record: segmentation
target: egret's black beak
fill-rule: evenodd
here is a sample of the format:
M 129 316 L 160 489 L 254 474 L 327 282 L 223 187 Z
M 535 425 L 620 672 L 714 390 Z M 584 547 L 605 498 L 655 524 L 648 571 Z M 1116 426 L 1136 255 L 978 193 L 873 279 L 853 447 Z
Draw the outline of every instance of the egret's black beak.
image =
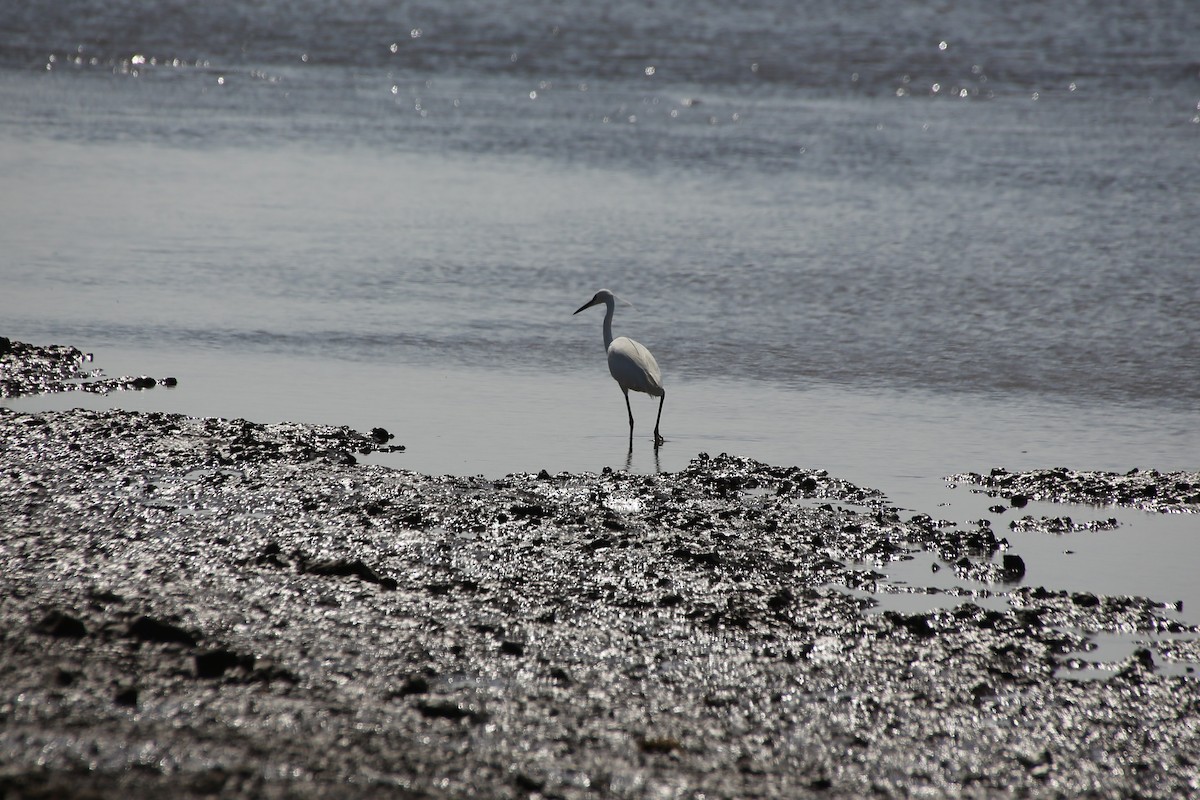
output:
M 586 309 L 598 303 L 594 297 L 593 299 L 576 310 L 573 314 L 577 314 Z

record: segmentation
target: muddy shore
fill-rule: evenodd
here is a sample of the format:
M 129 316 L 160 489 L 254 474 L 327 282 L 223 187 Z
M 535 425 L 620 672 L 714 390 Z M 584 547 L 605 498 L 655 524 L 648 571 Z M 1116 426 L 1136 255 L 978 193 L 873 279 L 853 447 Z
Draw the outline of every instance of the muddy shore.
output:
M 0 797 L 515 797 L 1188 797 L 1200 790 L 1200 681 L 1163 673 L 1151 652 L 1139 649 L 1104 681 L 1058 678 L 1062 660 L 1095 631 L 1197 633 L 1157 599 L 1067 592 L 1023 584 L 1024 566 L 986 524 L 968 530 L 895 509 L 884 495 L 814 468 L 776 467 L 733 456 L 699 456 L 676 474 L 521 474 L 499 479 L 437 477 L 360 463 L 359 454 L 389 444 L 379 431 L 116 411 L 20 412 L 0 407 Z M 874 586 L 877 566 L 925 548 L 1009 602 L 1003 611 L 966 593 L 955 608 L 921 614 L 875 613 L 857 590 Z M 1197 511 L 1197 474 L 1154 475 L 1154 496 L 1139 477 L 1077 472 L 1095 502 L 1156 501 L 1155 510 Z M 0 359 L 5 391 L 36 391 L 80 376 L 41 372 L 33 389 L 14 363 L 45 357 L 10 345 Z M 1061 475 L 1026 484 L 997 471 L 972 482 L 1015 505 Z M 1196 637 L 1184 636 L 1171 647 L 1180 660 L 1200 659 Z

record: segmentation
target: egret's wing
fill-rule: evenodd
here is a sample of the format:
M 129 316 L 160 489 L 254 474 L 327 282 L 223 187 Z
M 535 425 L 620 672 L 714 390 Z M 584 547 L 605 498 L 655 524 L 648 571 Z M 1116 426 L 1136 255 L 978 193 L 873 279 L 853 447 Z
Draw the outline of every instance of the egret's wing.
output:
M 612 342 L 607 351 L 610 373 L 623 389 L 642 392 L 659 397 L 663 392 L 660 368 L 651 352 L 639 343 L 626 337 L 619 337 Z

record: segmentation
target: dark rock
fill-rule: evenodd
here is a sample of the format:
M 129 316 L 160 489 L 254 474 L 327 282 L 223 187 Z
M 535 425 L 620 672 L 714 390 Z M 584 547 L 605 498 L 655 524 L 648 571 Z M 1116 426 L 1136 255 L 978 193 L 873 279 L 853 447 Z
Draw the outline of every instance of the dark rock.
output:
M 36 632 L 62 638 L 81 638 L 87 635 L 87 629 L 83 622 L 75 617 L 59 610 L 55 609 L 46 613 L 33 627 Z
M 393 590 L 399 587 L 395 579 L 381 576 L 360 559 L 349 560 L 345 559 L 333 559 L 303 564 L 303 571 L 309 574 L 322 576 L 345 577 L 357 577 L 366 582 L 376 584 L 384 589 Z
M 249 670 L 253 668 L 255 660 L 253 656 L 239 654 L 231 650 L 221 648 L 197 653 L 194 657 L 195 672 L 198 678 L 206 679 L 219 678 L 228 670 L 241 666 Z
M 529 518 L 540 519 L 547 516 L 551 513 L 548 509 L 541 505 L 535 504 L 514 504 L 509 507 L 510 513 L 514 519 L 525 519 Z
M 889 611 L 884 613 L 884 617 L 890 621 L 894 626 L 905 630 L 915 637 L 921 639 L 927 639 L 936 636 L 936 631 L 931 624 L 929 616 L 921 614 L 904 614 L 899 612 Z
M 253 669 L 249 676 L 250 680 L 266 683 L 281 681 L 295 685 L 300 682 L 300 677 L 290 670 L 279 666 L 268 660 L 250 657 L 253 661 Z M 245 667 L 244 660 L 241 666 Z
M 178 380 L 174 377 L 164 377 L 160 382 L 163 386 L 170 387 L 174 387 L 178 385 Z
M 124 602 L 124 598 L 120 595 L 106 589 L 92 588 L 88 592 L 89 598 L 93 601 L 100 604 L 119 604 Z
M 1145 669 L 1150 670 L 1154 670 L 1155 663 L 1152 651 L 1147 648 L 1136 648 L 1133 653 L 1133 657 L 1134 661 Z
M 487 712 L 473 704 L 444 699 L 440 700 L 421 701 L 416 704 L 416 708 L 422 716 L 429 718 L 437 718 L 455 721 L 467 720 L 474 724 L 485 722 L 489 718 Z
M 718 566 L 721 562 L 721 557 L 716 551 L 699 551 L 686 547 L 680 547 L 673 551 L 673 555 L 678 558 L 697 564 L 709 566 Z
M 664 595 L 659 599 L 658 604 L 661 607 L 672 607 L 678 605 L 683 602 L 683 597 L 677 593 L 669 593 Z
M 66 669 L 60 666 L 53 668 L 48 676 L 50 685 L 62 688 L 72 685 L 80 676 L 80 672 Z
M 1024 576 L 1026 571 L 1025 564 L 1021 556 L 1013 554 L 1004 554 L 1002 561 L 1002 565 L 1003 571 L 1007 579 L 1011 580 L 1018 579 Z
M 545 781 L 533 777 L 523 772 L 518 772 L 514 778 L 514 783 L 518 789 L 525 792 L 534 793 L 540 793 L 545 785 Z
M 514 656 L 523 656 L 525 652 L 525 643 L 511 640 L 503 640 L 499 649 L 502 654 Z
M 785 587 L 774 593 L 769 599 L 767 603 L 768 608 L 774 611 L 779 611 L 793 604 L 796 598 L 792 592 Z
M 129 625 L 127 629 L 127 634 L 142 641 L 162 643 L 176 643 L 194 647 L 198 643 L 194 636 L 185 630 L 171 623 L 161 621 L 144 615 L 135 618 Z
M 118 689 L 114 695 L 113 700 L 115 704 L 124 707 L 136 707 L 138 704 L 139 694 L 136 687 L 129 686 Z
M 394 438 L 394 435 L 388 432 L 385 428 L 379 427 L 375 427 L 370 432 L 371 439 L 378 445 L 382 445 Z
M 429 682 L 427 678 L 417 674 L 406 679 L 397 692 L 398 696 L 403 697 L 411 695 L 427 694 L 430 690 Z
M 971 694 L 975 701 L 978 702 L 995 696 L 995 689 L 990 685 L 982 682 L 972 687 Z
M 255 558 L 254 563 L 260 566 L 284 567 L 284 564 L 280 557 L 281 549 L 280 545 L 276 542 L 271 541 L 266 544 Z
M 605 528 L 616 531 L 622 531 L 626 529 L 625 523 L 614 513 L 610 511 L 606 513 L 602 523 Z
M 676 752 L 682 749 L 682 745 L 676 739 L 669 737 L 654 737 L 650 738 L 642 738 L 638 740 L 638 747 L 644 753 L 659 755 L 664 755 Z

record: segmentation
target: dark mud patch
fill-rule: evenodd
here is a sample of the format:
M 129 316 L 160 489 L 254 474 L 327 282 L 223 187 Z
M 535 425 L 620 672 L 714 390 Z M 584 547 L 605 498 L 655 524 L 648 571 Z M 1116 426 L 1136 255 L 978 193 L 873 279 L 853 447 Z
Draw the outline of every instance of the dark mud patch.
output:
M 1160 513 L 1200 513 L 1200 472 L 1164 472 L 1135 469 L 1123 474 L 1097 471 L 1076 471 L 1065 468 L 1014 472 L 995 467 L 989 474 L 967 473 L 949 476 L 946 480 L 952 483 L 975 485 L 991 496 L 1007 498 L 1013 507 L 1022 508 L 1029 500 L 1106 505 L 1127 506 Z
M 77 391 L 104 394 L 114 391 L 151 389 L 157 386 L 174 387 L 178 382 L 175 377 L 126 376 L 117 378 L 106 377 L 101 369 L 89 367 L 93 360 L 92 355 L 73 347 L 58 345 L 40 346 L 0 337 L 0 398 Z
M 1012 585 L 1022 570 L 986 526 L 964 531 L 920 515 L 905 520 L 882 495 L 813 469 L 775 467 L 732 456 L 698 457 L 677 474 L 515 474 L 499 480 L 430 476 L 356 463 L 354 455 L 382 437 L 339 428 L 105 411 L 28 414 L 0 411 L 0 791 L 6 796 L 185 797 L 710 797 L 1013 796 L 1186 796 L 1200 779 L 1200 682 L 1162 674 L 1153 659 L 1134 654 L 1106 680 L 1083 682 L 1057 678 L 1063 656 L 1086 646 L 1086 631 L 1188 632 L 1156 601 Z M 1005 611 L 968 603 L 924 614 L 868 613 L 870 601 L 849 594 L 879 578 L 872 565 L 906 557 L 916 547 L 929 548 L 1010 599 Z M 1180 640 L 1173 651 L 1194 656 L 1194 645 Z

